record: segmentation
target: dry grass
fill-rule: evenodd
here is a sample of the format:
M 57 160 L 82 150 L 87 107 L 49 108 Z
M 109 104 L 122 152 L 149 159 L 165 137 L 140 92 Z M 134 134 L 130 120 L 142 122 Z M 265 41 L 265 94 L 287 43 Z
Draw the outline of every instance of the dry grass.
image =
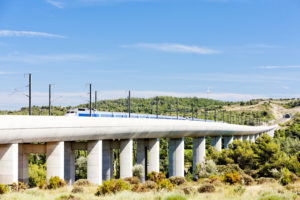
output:
M 203 193 L 193 192 L 189 195 L 185 195 L 183 189 L 187 187 L 192 188 L 195 192 L 203 184 L 195 182 L 189 182 L 175 188 L 172 192 L 162 191 L 158 192 L 154 190 L 149 192 L 141 193 L 136 193 L 129 191 L 124 191 L 113 195 L 109 195 L 100 197 L 96 197 L 94 194 L 96 191 L 96 186 L 86 186 L 83 193 L 73 194 L 71 192 L 73 187 L 65 187 L 60 189 L 52 190 L 41 190 L 37 188 L 27 190 L 21 193 L 11 193 L 0 196 L 0 200 L 60 200 L 63 195 L 67 196 L 71 194 L 75 197 L 74 200 L 80 199 L 85 200 L 87 199 L 92 200 L 140 200 L 155 200 L 164 199 L 167 195 L 174 194 L 181 194 L 188 199 L 194 200 L 198 199 L 213 200 L 217 199 L 228 200 L 245 200 L 243 199 L 252 200 L 262 200 L 267 199 L 271 195 L 280 197 L 275 199 L 298 199 L 300 200 L 300 196 L 296 194 L 297 192 L 282 186 L 277 183 L 270 183 L 261 185 L 243 186 L 236 185 L 234 186 L 224 185 L 216 187 L 216 191 L 212 193 Z M 294 187 L 288 187 L 294 189 L 299 188 L 299 184 L 297 185 L 291 185 Z

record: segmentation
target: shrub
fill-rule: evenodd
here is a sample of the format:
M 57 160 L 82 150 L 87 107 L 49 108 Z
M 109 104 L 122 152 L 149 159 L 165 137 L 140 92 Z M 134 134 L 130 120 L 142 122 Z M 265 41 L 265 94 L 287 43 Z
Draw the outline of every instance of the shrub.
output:
M 30 163 L 28 167 L 29 167 L 29 176 L 28 183 L 29 187 L 34 187 L 38 186 L 41 181 L 46 180 L 46 166 L 44 163 L 43 165 L 33 164 Z
M 236 184 L 240 182 L 240 176 L 238 172 L 231 172 L 233 173 L 229 172 L 231 173 L 226 173 L 224 176 L 224 182 L 231 184 Z
M 203 185 L 198 188 L 198 192 L 201 193 L 211 193 L 215 191 L 216 190 L 214 185 L 210 184 L 207 184 Z
M 226 165 L 217 165 L 217 168 L 218 172 L 226 174 L 226 173 L 230 173 L 237 172 L 240 174 L 243 174 L 244 172 L 239 166 L 238 164 L 228 164 Z
M 169 180 L 172 184 L 176 185 L 180 185 L 186 182 L 185 178 L 183 177 L 175 176 L 173 176 L 169 178 Z
M 59 176 L 53 176 L 55 177 L 50 177 L 49 182 L 49 184 L 47 186 L 48 189 L 55 189 L 60 188 L 66 186 L 66 182 L 58 177 Z
M 161 179 L 163 180 L 159 180 L 157 183 L 157 189 L 159 190 L 164 189 L 168 189 L 166 190 L 171 191 L 173 188 L 173 184 L 167 179 Z
M 280 182 L 284 185 L 286 185 L 292 182 L 291 178 L 290 177 L 291 173 L 290 172 L 287 168 L 283 168 L 282 171 L 282 176 L 280 180 Z
M 184 195 L 178 194 L 171 194 L 163 198 L 163 200 L 186 200 L 186 197 L 182 196 Z
M 84 188 L 81 186 L 73 186 L 73 188 L 71 192 L 74 193 L 83 193 L 84 192 Z
M 240 183 L 248 186 L 251 185 L 253 185 L 255 183 L 254 179 L 250 176 L 246 174 L 242 174 L 241 176 L 240 174 Z
M 110 179 L 112 180 L 104 181 L 103 181 L 102 185 L 98 187 L 96 192 L 95 195 L 98 196 L 109 194 L 116 193 L 124 190 L 128 190 L 129 188 L 128 184 L 123 180 L 121 179 Z
M 77 197 L 71 194 L 67 195 L 63 194 L 65 195 L 62 195 L 58 198 L 55 200 L 81 200 L 81 198 L 79 197 Z
M 158 186 L 157 185 L 154 181 L 148 180 L 149 181 L 145 181 L 143 184 L 146 188 L 152 190 L 150 189 L 154 189 Z
M 152 181 L 156 182 L 156 183 L 161 180 L 166 179 L 166 178 L 165 174 L 164 174 L 160 172 L 156 172 L 152 171 L 152 172 L 148 174 L 148 179 L 150 179 Z
M 43 180 L 39 183 L 38 184 L 39 189 L 47 189 L 47 184 L 46 180 Z
M 212 160 L 210 160 L 205 163 L 200 163 L 196 164 L 195 173 L 195 175 L 199 178 L 208 178 L 210 176 L 217 174 L 217 167 L 214 161 Z
M 278 170 L 275 168 L 274 168 L 270 170 L 270 173 L 273 178 L 279 179 L 282 175 L 282 173 Z
M 220 185 L 221 183 L 221 179 L 217 176 L 213 176 L 215 177 L 210 177 L 207 181 L 208 183 L 216 185 Z
M 136 192 L 147 192 L 148 190 L 145 185 L 141 184 L 142 185 L 138 184 L 137 184 L 133 185 L 133 187 L 131 189 L 131 191 Z
M 18 182 L 18 184 L 14 182 L 11 187 L 11 190 L 15 192 L 21 191 L 25 191 L 27 189 L 27 185 L 22 182 Z
M 143 178 L 144 176 L 144 169 L 143 165 L 137 164 L 135 166 L 134 164 L 132 171 L 133 171 L 133 175 L 134 177 Z
M 277 182 L 274 178 L 262 177 L 258 179 L 257 180 L 257 184 L 261 184 L 276 183 Z
M 194 194 L 196 192 L 194 188 L 190 187 L 186 187 L 181 190 L 185 193 L 183 194 L 187 195 Z
M 9 192 L 10 190 L 8 186 L 9 185 L 6 185 L 0 184 L 0 194 L 4 194 Z
M 92 184 L 86 179 L 80 179 L 76 181 L 73 185 L 74 186 L 91 186 Z
M 130 184 L 140 184 L 140 181 L 138 177 L 128 177 L 126 178 L 122 179 Z
M 241 186 L 236 186 L 238 187 L 234 188 L 234 192 L 239 195 L 241 195 L 239 196 L 243 195 L 246 190 L 245 188 Z

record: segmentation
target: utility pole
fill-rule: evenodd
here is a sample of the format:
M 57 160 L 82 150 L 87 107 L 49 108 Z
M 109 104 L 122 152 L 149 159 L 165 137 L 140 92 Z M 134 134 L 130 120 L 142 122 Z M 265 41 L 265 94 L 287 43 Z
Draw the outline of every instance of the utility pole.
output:
M 207 121 L 207 109 L 205 107 L 205 121 Z
M 130 119 L 131 115 L 130 117 L 131 109 L 131 96 L 130 91 L 129 89 L 128 96 L 128 116 Z
M 49 116 L 51 116 L 51 84 L 49 84 L 49 110 L 48 108 L 49 112 Z
M 178 112 L 178 99 L 177 97 L 176 105 L 176 109 L 177 121 L 179 119 Z
M 224 117 L 225 111 L 224 109 L 222 112 L 222 120 L 224 124 L 225 118 L 224 120 L 225 115 Z
M 159 97 L 157 95 L 156 100 L 156 116 L 158 120 L 158 107 Z
M 90 89 L 89 96 L 90 94 L 89 106 L 90 112 L 89 113 L 91 118 L 92 116 L 92 84 L 89 84 L 89 91 Z
M 31 80 L 31 73 L 29 73 L 29 115 L 32 115 L 31 100 L 32 95 L 31 94 L 31 83 L 32 85 Z
M 231 110 L 229 113 L 229 122 L 231 125 Z
M 192 102 L 192 120 L 194 120 L 194 104 Z
M 97 109 L 97 91 L 95 91 L 95 104 L 94 107 L 96 111 Z
M 216 112 L 216 108 L 214 111 L 214 120 L 216 123 L 216 117 L 217 119 Z

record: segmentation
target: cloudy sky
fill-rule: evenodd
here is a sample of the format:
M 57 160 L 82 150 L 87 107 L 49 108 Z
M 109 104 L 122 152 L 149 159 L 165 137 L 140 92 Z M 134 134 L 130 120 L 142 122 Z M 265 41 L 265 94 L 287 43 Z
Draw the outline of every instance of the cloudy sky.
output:
M 157 95 L 196 96 L 227 100 L 240 100 L 269 97 L 277 98 L 286 97 L 300 97 L 300 0 L 71 0 L 12 0 L 0 2 L 0 109 L 16 109 L 27 105 L 28 73 L 32 73 L 33 105 L 47 105 L 48 83 L 53 84 L 53 105 L 74 105 L 88 101 L 88 83 L 93 83 L 93 89 L 100 91 L 100 99 L 126 97 L 129 88 L 133 96 L 148 97 Z

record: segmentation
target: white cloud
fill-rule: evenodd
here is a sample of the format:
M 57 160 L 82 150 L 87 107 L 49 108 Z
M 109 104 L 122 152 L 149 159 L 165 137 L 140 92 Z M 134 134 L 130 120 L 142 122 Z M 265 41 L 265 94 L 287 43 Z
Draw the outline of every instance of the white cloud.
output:
M 8 30 L 0 30 L 0 37 L 39 37 L 56 38 L 65 38 L 65 36 L 54 34 L 43 32 L 26 31 L 22 31 Z
M 46 0 L 46 2 L 56 7 L 61 9 L 64 8 L 64 3 L 57 1 L 50 0 Z
M 120 47 L 127 48 L 137 48 L 150 49 L 167 52 L 184 53 L 204 54 L 216 54 L 221 52 L 212 49 L 199 47 L 197 46 L 192 46 L 180 44 L 162 43 L 137 43 L 139 44 L 129 45 L 124 45 Z
M 36 64 L 48 62 L 60 62 L 69 61 L 67 62 L 74 61 L 96 61 L 103 60 L 103 57 L 99 55 L 89 54 L 30 54 L 12 53 L 14 54 L 9 54 L 4 56 L 0 56 L 0 62 L 18 62 L 30 64 Z
M 279 66 L 273 65 L 269 65 L 271 66 L 263 66 L 259 68 L 266 69 L 299 69 L 300 67 L 300 65 L 293 65 L 281 66 L 277 65 Z

